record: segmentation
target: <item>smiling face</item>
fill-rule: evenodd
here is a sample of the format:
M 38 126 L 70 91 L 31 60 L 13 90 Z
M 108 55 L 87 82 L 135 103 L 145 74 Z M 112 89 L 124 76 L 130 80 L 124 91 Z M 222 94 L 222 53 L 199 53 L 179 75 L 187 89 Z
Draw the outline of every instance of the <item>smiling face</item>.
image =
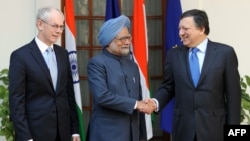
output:
M 182 40 L 183 44 L 184 45 L 188 47 L 195 47 L 201 43 L 207 36 L 205 33 L 205 28 L 203 27 L 197 27 L 194 21 L 193 17 L 186 17 L 182 19 L 181 18 L 179 25 L 179 35 Z
M 61 36 L 63 32 L 64 26 L 64 19 L 63 15 L 56 10 L 54 9 L 52 9 L 48 18 L 46 19 L 38 19 L 37 22 L 37 26 L 39 31 L 38 36 L 39 39 L 49 46 L 56 42 Z
M 129 54 L 129 49 L 131 42 L 132 37 L 131 36 L 129 33 L 128 29 L 125 26 L 120 32 L 112 41 L 107 47 L 107 50 L 111 53 L 115 55 L 121 56 L 125 56 Z

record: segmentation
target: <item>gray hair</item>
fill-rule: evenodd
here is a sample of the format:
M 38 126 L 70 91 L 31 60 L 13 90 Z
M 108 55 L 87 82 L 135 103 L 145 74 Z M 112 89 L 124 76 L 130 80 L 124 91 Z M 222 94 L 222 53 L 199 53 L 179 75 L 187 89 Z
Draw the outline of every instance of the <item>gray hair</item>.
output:
M 49 19 L 51 11 L 55 10 L 59 12 L 62 16 L 64 19 L 64 15 L 61 10 L 58 9 L 53 7 L 43 7 L 45 8 L 40 8 L 37 12 L 36 20 L 40 20 L 39 19 L 46 21 Z

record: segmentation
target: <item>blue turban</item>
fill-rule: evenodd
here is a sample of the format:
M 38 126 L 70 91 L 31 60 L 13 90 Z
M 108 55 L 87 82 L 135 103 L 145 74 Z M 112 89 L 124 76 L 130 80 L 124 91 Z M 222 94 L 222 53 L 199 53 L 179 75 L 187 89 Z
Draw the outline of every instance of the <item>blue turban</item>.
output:
M 102 26 L 99 33 L 98 37 L 99 43 L 100 43 L 102 47 L 106 47 L 119 33 L 123 27 L 127 27 L 129 30 L 130 26 L 130 22 L 129 18 L 123 15 L 119 16 L 119 17 L 107 20 Z

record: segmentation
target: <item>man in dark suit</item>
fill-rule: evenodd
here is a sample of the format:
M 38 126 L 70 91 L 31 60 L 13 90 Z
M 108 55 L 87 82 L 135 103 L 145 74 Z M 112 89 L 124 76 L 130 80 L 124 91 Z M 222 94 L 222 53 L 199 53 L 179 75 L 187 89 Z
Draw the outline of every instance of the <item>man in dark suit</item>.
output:
M 39 33 L 32 41 L 16 50 L 11 53 L 9 71 L 9 98 L 11 118 L 13 122 L 15 131 L 15 141 L 69 141 L 73 138 L 73 141 L 80 141 L 77 115 L 76 110 L 76 105 L 73 87 L 73 83 L 69 61 L 68 52 L 63 48 L 55 44 L 54 43 L 61 37 L 64 27 L 64 14 L 59 10 L 54 8 L 46 7 L 38 10 L 36 23 Z M 47 48 L 52 48 L 52 52 L 54 59 L 54 66 L 49 66 L 48 52 Z M 51 75 L 52 67 L 56 67 L 55 75 Z
M 183 12 L 179 25 L 179 34 L 183 42 L 183 46 L 172 48 L 167 54 L 165 69 L 164 71 L 165 75 L 163 82 L 155 94 L 155 101 L 159 107 L 156 111 L 162 110 L 166 104 L 170 101 L 172 97 L 175 97 L 173 124 L 173 130 L 172 137 L 173 141 L 223 141 L 223 129 L 225 124 L 240 124 L 241 95 L 240 78 L 238 70 L 238 63 L 236 54 L 234 50 L 231 46 L 225 44 L 214 42 L 208 39 L 207 35 L 209 34 L 209 23 L 207 15 L 204 11 L 195 9 Z M 195 65 L 193 65 L 192 54 L 194 50 L 198 50 L 196 54 L 193 54 L 198 60 L 198 70 L 194 72 Z
M 135 62 L 129 59 L 129 55 L 131 40 L 132 38 L 129 32 L 130 24 L 129 18 L 123 15 L 118 17 L 107 21 L 102 26 L 99 33 L 98 39 L 103 48 L 102 52 L 91 59 L 88 64 L 87 69 L 89 86 L 93 96 L 93 108 L 88 130 L 87 141 L 146 141 L 147 137 L 146 134 L 145 117 L 144 113 L 137 111 L 146 105 L 141 101 L 142 95 L 140 84 L 140 76 L 138 67 Z

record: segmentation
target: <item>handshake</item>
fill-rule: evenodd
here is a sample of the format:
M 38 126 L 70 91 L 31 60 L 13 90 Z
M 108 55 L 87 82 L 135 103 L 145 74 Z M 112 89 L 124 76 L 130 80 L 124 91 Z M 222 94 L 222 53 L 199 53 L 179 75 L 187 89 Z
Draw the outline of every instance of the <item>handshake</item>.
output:
M 157 109 L 157 105 L 155 101 L 152 99 L 149 98 L 144 100 L 138 101 L 137 100 L 137 105 L 136 109 L 141 112 L 148 114 L 150 114 L 156 110 Z

